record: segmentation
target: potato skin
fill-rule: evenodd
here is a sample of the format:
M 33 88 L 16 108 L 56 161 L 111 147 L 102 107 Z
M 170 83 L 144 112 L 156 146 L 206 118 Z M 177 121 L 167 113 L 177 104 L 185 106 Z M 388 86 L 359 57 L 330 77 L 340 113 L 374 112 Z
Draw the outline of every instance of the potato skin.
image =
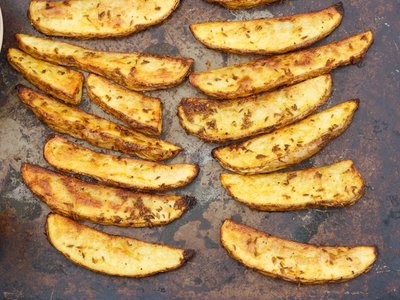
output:
M 247 267 L 267 276 L 274 278 L 282 279 L 290 282 L 310 285 L 330 283 L 338 283 L 348 281 L 357 277 L 367 272 L 371 269 L 377 258 L 378 254 L 378 250 L 376 246 L 358 246 L 354 247 L 334 246 L 320 246 L 296 242 L 276 237 L 230 220 L 225 220 L 221 228 L 221 243 L 230 257 L 236 260 Z M 335 265 L 343 270 L 331 269 Z M 275 263 L 279 263 L 278 267 L 275 267 Z M 330 272 L 330 277 L 326 274 Z
M 160 23 L 167 19 L 178 6 L 180 1 L 178 0 L 172 0 L 164 1 L 163 5 L 155 7 L 155 11 L 158 16 L 151 20 L 152 14 L 150 7 L 155 1 L 150 1 L 142 0 L 136 1 L 139 7 L 133 7 L 133 4 L 126 0 L 72 0 L 60 2 L 55 2 L 39 0 L 32 0 L 29 7 L 28 16 L 33 26 L 39 31 L 47 35 L 52 36 L 66 37 L 84 39 L 99 38 L 122 37 L 129 35 Z M 143 15 L 143 22 L 135 23 L 135 19 L 139 14 Z M 96 16 L 89 20 L 89 15 Z M 158 13 L 162 8 L 163 14 Z M 141 6 L 138 2 L 142 2 Z
M 182 266 L 195 255 L 195 251 L 191 249 L 187 250 L 176 248 L 161 244 L 144 242 L 136 239 L 120 236 L 108 234 L 90 227 L 81 224 L 63 216 L 52 213 L 50 213 L 47 218 L 45 230 L 47 238 L 50 244 L 62 254 L 68 260 L 77 265 L 97 273 L 114 276 L 124 277 L 139 278 L 151 276 L 158 273 L 171 271 L 179 268 Z M 144 249 L 148 254 L 152 253 L 151 262 L 143 261 L 144 254 L 138 253 L 136 249 L 130 250 L 132 246 Z M 141 271 L 128 269 L 130 268 L 138 268 L 135 263 L 142 265 Z M 67 246 L 62 244 L 66 242 L 70 243 Z M 79 251 L 73 252 L 74 247 Z M 108 259 L 113 260 L 108 264 Z M 78 239 L 84 235 L 84 239 Z M 121 249 L 121 251 L 116 251 L 116 249 Z M 165 266 L 158 265 L 163 263 Z
M 237 201 L 253 209 L 263 211 L 290 211 L 311 208 L 322 208 L 350 206 L 356 203 L 363 195 L 365 191 L 365 186 L 360 174 L 355 167 L 353 161 L 344 161 L 324 167 L 306 169 L 302 170 L 259 175 L 251 175 L 221 174 L 220 178 L 222 185 L 231 197 Z
M 136 91 L 146 91 L 170 88 L 178 85 L 190 74 L 193 61 L 193 59 L 187 58 L 153 55 L 145 53 L 130 52 L 128 53 L 116 52 L 109 52 L 90 49 L 59 41 L 22 34 L 17 34 L 16 37 L 19 48 L 36 58 L 51 62 L 60 65 L 73 67 L 103 76 L 123 86 Z
M 293 84 L 321 75 L 326 74 L 338 67 L 359 62 L 364 56 L 374 40 L 372 31 L 367 31 L 330 44 L 286 54 L 282 54 L 222 68 L 203 72 L 192 73 L 189 78 L 191 84 L 204 93 L 212 97 L 230 99 L 249 96 L 270 90 L 279 87 Z
M 15 48 L 9 48 L 7 54 L 8 61 L 13 68 L 22 74 L 24 78 L 47 94 L 51 95 L 65 102 L 73 105 L 77 105 L 81 102 L 84 77 L 82 73 L 60 66 L 37 59 Z
M 152 98 L 140 93 L 129 90 L 114 84 L 111 82 L 95 74 L 89 74 L 86 78 L 86 88 L 88 96 L 92 102 L 101 107 L 104 111 L 125 122 L 133 129 L 146 134 L 153 135 L 160 135 L 162 131 L 162 101 L 158 98 Z
M 61 171 L 88 176 L 111 185 L 143 191 L 157 191 L 161 192 L 182 187 L 190 183 L 197 177 L 199 170 L 198 165 L 188 164 L 164 164 L 108 154 L 99 153 L 79 145 L 59 136 L 56 136 L 47 141 L 44 148 L 44 159 L 51 165 Z
M 76 138 L 85 140 L 91 144 L 105 149 L 116 150 L 124 153 L 138 156 L 145 159 L 157 161 L 164 160 L 176 156 L 181 152 L 181 148 L 159 139 L 152 138 L 110 121 L 85 112 L 76 108 L 70 107 L 40 93 L 23 86 L 18 86 L 17 89 L 20 100 L 32 110 L 38 118 L 52 129 L 58 132 L 66 134 Z
M 332 91 L 332 80 L 330 75 L 324 75 L 282 89 L 245 98 L 234 99 L 222 101 L 215 99 L 199 99 L 195 98 L 183 99 L 178 107 L 178 115 L 181 125 L 187 133 L 192 134 L 208 142 L 216 142 L 220 143 L 228 141 L 232 141 L 264 133 L 268 133 L 298 121 L 306 117 L 314 112 L 328 100 Z
M 271 133 L 258 136 L 243 142 L 217 148 L 213 149 L 212 156 L 217 159 L 223 168 L 241 174 L 256 174 L 267 173 L 279 170 L 301 162 L 315 154 L 323 148 L 331 141 L 343 133 L 350 125 L 356 110 L 358 109 L 359 99 L 347 101 L 321 112 L 313 115 L 299 122 L 277 130 Z M 275 141 L 279 138 L 279 143 Z
M 216 3 L 221 5 L 229 9 L 247 9 L 252 8 L 258 6 L 269 4 L 279 1 L 280 0 L 206 0 L 207 2 L 212 3 Z
M 189 25 L 191 30 L 196 39 L 209 48 L 226 52 L 240 54 L 259 54 L 264 55 L 285 53 L 307 47 L 324 38 L 334 31 L 340 24 L 342 20 L 344 12 L 343 4 L 340 3 L 325 9 L 313 12 L 275 18 L 261 19 L 242 21 L 209 22 Z

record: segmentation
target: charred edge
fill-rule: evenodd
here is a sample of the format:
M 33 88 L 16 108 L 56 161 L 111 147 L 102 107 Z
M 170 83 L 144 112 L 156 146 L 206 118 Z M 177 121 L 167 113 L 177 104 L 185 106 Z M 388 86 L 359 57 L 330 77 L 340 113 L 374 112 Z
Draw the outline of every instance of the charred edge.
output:
M 24 90 L 28 90 L 30 89 L 26 86 L 22 84 L 19 84 L 15 86 L 15 90 L 16 90 L 18 94 L 21 94 Z
M 211 153 L 212 157 L 217 160 L 219 160 L 217 153 L 219 149 L 223 148 L 221 147 L 216 147 L 218 148 L 214 148 Z
M 187 209 L 190 209 L 194 207 L 197 203 L 197 199 L 195 197 L 191 196 L 184 196 L 183 201 L 183 205 L 187 207 Z
M 183 255 L 183 263 L 188 261 L 194 257 L 196 252 L 194 251 L 196 250 L 190 249 L 186 249 L 188 250 L 184 250 Z
M 356 111 L 359 107 L 360 103 L 360 99 L 358 98 L 352 100 L 356 105 Z
M 339 2 L 336 4 L 334 6 L 338 13 L 342 15 L 343 17 L 345 13 L 345 11 L 344 7 L 343 2 L 339 1 L 341 2 Z

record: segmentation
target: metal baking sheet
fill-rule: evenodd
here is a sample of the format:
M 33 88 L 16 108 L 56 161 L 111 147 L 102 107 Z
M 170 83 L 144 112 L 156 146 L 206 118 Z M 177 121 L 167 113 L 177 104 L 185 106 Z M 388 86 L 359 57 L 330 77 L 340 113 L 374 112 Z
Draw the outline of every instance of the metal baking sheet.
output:
M 325 165 L 341 159 L 353 159 L 366 180 L 367 188 L 365 196 L 354 206 L 349 208 L 281 213 L 266 213 L 253 211 L 230 199 L 219 184 L 220 165 L 209 156 L 214 145 L 205 143 L 194 137 L 187 135 L 179 125 L 176 115 L 176 107 L 182 97 L 202 96 L 187 82 L 171 90 L 149 93 L 162 98 L 164 105 L 164 129 L 163 138 L 181 145 L 186 151 L 172 162 L 196 162 L 202 169 L 195 183 L 177 192 L 196 196 L 198 205 L 173 224 L 160 228 L 137 229 L 95 226 L 103 231 L 197 250 L 197 256 L 180 270 L 142 279 L 116 278 L 97 274 L 73 265 L 49 245 L 44 234 L 44 222 L 49 209 L 31 194 L 21 181 L 20 174 L 21 162 L 29 162 L 47 166 L 42 157 L 42 148 L 51 131 L 37 120 L 33 113 L 23 106 L 16 96 L 14 85 L 27 82 L 7 65 L 5 49 L 16 46 L 14 34 L 19 32 L 37 34 L 26 18 L 28 0 L 1 0 L 5 30 L 3 50 L 0 59 L 0 298 L 9 299 L 193 299 L 400 299 L 400 186 L 399 181 L 400 159 L 400 106 L 399 101 L 400 63 L 399 56 L 400 4 L 398 0 L 344 0 L 345 16 L 343 23 L 324 43 L 372 28 L 376 34 L 376 40 L 363 62 L 333 72 L 334 92 L 328 106 L 353 98 L 361 98 L 360 108 L 351 127 L 340 137 L 319 153 L 295 168 Z M 379 248 L 379 259 L 369 273 L 347 283 L 316 286 L 301 286 L 265 277 L 244 267 L 227 256 L 219 241 L 219 229 L 223 220 L 231 217 L 251 226 L 287 238 L 305 242 L 334 245 L 376 244 Z M 232 20 L 285 15 L 321 9 L 337 2 L 310 0 L 283 1 L 267 7 L 235 12 L 198 0 L 183 0 L 177 11 L 163 24 L 126 38 L 73 42 L 98 49 L 124 51 L 139 51 L 192 57 L 196 60 L 195 71 L 219 67 L 251 59 L 247 56 L 229 55 L 207 49 L 194 39 L 188 27 L 190 23 L 213 20 Z M 85 98 L 80 108 L 104 116 L 105 114 Z

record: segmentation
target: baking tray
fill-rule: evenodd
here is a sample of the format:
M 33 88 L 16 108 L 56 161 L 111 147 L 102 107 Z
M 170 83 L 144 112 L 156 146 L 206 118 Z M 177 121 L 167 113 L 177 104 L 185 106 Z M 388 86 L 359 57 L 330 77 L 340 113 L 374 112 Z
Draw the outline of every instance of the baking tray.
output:
M 343 159 L 353 159 L 367 182 L 366 195 L 354 206 L 349 208 L 281 213 L 266 213 L 253 211 L 229 198 L 219 184 L 220 165 L 211 158 L 210 152 L 215 145 L 205 143 L 194 137 L 186 135 L 176 116 L 176 107 L 182 97 L 202 96 L 187 82 L 176 88 L 149 94 L 162 98 L 164 105 L 164 129 L 163 138 L 181 145 L 186 151 L 172 162 L 192 162 L 200 164 L 201 172 L 196 182 L 178 192 L 195 196 L 199 203 L 179 220 L 166 227 L 139 229 L 94 226 L 104 231 L 197 250 L 196 257 L 179 270 L 143 279 L 116 278 L 97 274 L 73 265 L 49 245 L 44 234 L 44 222 L 49 209 L 31 194 L 20 179 L 20 162 L 29 162 L 47 166 L 42 157 L 42 146 L 52 131 L 37 120 L 31 111 L 24 107 L 17 98 L 14 87 L 19 83 L 28 83 L 6 63 L 5 50 L 16 45 L 14 35 L 19 32 L 37 34 L 25 17 L 29 1 L 1 0 L 5 29 L 4 42 L 0 65 L 0 299 L 162 299 L 166 298 L 191 299 L 400 299 L 400 186 L 399 181 L 400 159 L 399 51 L 400 5 L 398 0 L 355 0 L 343 1 L 346 13 L 343 23 L 323 44 L 371 28 L 376 32 L 376 41 L 361 64 L 340 69 L 333 73 L 334 92 L 328 106 L 353 98 L 361 98 L 360 108 L 351 127 L 340 137 L 318 154 L 295 168 L 319 166 Z M 232 217 L 246 224 L 283 237 L 304 242 L 334 245 L 376 244 L 379 248 L 379 259 L 369 273 L 347 283 L 313 286 L 301 286 L 269 278 L 247 269 L 227 256 L 219 242 L 219 230 L 223 219 Z M 75 42 L 81 45 L 107 50 L 130 51 L 144 51 L 153 53 L 188 56 L 196 59 L 195 70 L 220 67 L 252 58 L 247 56 L 228 55 L 207 49 L 194 39 L 188 27 L 189 23 L 213 20 L 231 20 L 257 17 L 286 15 L 320 9 L 332 5 L 335 1 L 300 0 L 280 2 L 271 6 L 239 12 L 235 12 L 197 0 L 184 0 L 176 12 L 163 24 L 126 38 Z M 80 108 L 105 116 L 100 109 L 90 104 L 86 97 Z

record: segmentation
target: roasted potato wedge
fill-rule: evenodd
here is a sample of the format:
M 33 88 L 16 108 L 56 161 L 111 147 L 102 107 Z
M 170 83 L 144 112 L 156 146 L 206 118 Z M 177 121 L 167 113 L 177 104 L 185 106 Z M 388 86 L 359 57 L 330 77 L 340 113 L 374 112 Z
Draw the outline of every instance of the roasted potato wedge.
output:
M 251 8 L 262 5 L 269 4 L 279 1 L 280 0 L 206 0 L 207 2 L 220 4 L 221 5 L 227 8 L 232 9 L 246 9 Z
M 86 220 L 100 224 L 127 227 L 147 227 L 165 225 L 181 217 L 189 208 L 195 204 L 195 199 L 191 197 L 170 195 L 163 195 L 136 193 L 123 189 L 85 182 L 74 177 L 66 176 L 35 165 L 27 164 L 23 164 L 21 170 L 21 174 L 25 183 L 33 193 L 49 206 L 51 210 L 58 213 L 75 219 Z
M 8 60 L 12 67 L 23 75 L 25 79 L 46 93 L 66 102 L 77 106 L 81 101 L 82 97 L 82 89 L 84 77 L 82 73 L 60 66 L 37 59 L 15 48 L 9 48 L 7 55 Z
M 343 161 L 332 165 L 297 171 L 257 175 L 253 175 L 221 174 L 220 178 L 223 186 L 234 199 L 254 209 L 265 211 L 285 211 L 298 210 L 308 208 L 331 207 L 339 207 L 352 205 L 361 198 L 364 192 L 364 183 L 359 173 L 356 169 L 352 161 Z
M 126 36 L 162 22 L 174 11 L 179 4 L 179 0 L 139 0 L 134 1 L 128 0 L 73 0 L 58 2 L 54 2 L 39 0 L 32 0 L 30 4 L 28 15 L 33 26 L 39 31 L 47 35 L 78 38 L 84 39 L 93 38 L 101 38 Z
M 162 164 L 113 155 L 96 152 L 72 142 L 60 136 L 55 136 L 46 143 L 44 149 L 44 157 L 49 164 L 60 170 L 71 173 L 85 175 L 116 186 L 127 188 L 131 188 L 144 191 L 163 191 L 178 188 L 186 185 L 192 182 L 196 177 L 198 173 L 198 166 L 191 164 Z
M 373 41 L 373 33 L 368 31 L 330 44 L 310 49 L 303 50 L 292 53 L 269 57 L 245 63 L 209 71 L 194 73 L 190 75 L 190 80 L 191 84 L 205 93 L 205 94 L 219 98 L 234 98 L 243 97 L 267 91 L 281 86 L 288 85 L 303 81 L 307 79 L 328 73 L 338 67 L 358 62 L 363 58 Z
M 111 52 L 93 50 L 54 40 L 22 34 L 17 34 L 16 36 L 19 48 L 37 58 L 61 65 L 75 67 L 79 69 L 101 75 L 132 90 L 142 91 L 163 89 L 175 86 L 181 83 L 190 72 L 193 60 L 188 58 L 184 58 L 150 55 L 150 54 L 130 52 L 131 53 Z
M 63 216 L 51 213 L 48 217 L 46 224 L 46 233 L 50 244 L 54 247 L 70 261 L 80 266 L 88 269 L 92 271 L 114 276 L 133 277 L 144 277 L 177 269 L 187 262 L 194 254 L 194 250 L 185 250 L 164 245 L 145 242 L 131 238 L 121 236 L 111 235 L 81 224 Z
M 302 119 L 314 112 L 317 108 L 326 103 L 332 91 L 332 81 L 330 75 L 323 75 L 282 89 L 245 98 L 234 99 L 225 101 L 201 99 L 183 99 L 178 107 L 178 114 L 181 125 L 187 132 L 207 141 L 214 142 L 223 142 L 232 140 L 236 140 L 262 133 L 267 133 Z
M 341 134 L 350 126 L 354 114 L 358 107 L 358 100 L 352 100 L 342 103 L 331 108 L 311 116 L 297 123 L 277 130 L 271 133 L 259 136 L 244 142 L 214 149 L 213 152 L 213 157 L 217 159 L 224 168 L 240 174 L 250 174 L 267 173 L 282 169 L 302 161 L 310 157 L 319 151 L 332 140 Z
M 268 276 L 285 280 L 297 283 L 310 284 L 318 284 L 340 282 L 348 281 L 366 272 L 370 269 L 377 258 L 377 248 L 373 246 L 343 247 L 322 246 L 300 243 L 279 238 L 235 222 L 231 220 L 226 220 L 223 224 L 221 230 L 221 243 L 231 257 L 248 267 Z
M 159 98 L 152 98 L 140 93 L 129 90 L 114 84 L 102 77 L 93 74 L 89 74 L 86 79 L 86 87 L 88 95 L 91 101 L 101 107 L 104 111 L 125 122 L 134 129 L 141 132 L 152 135 L 160 135 L 162 130 L 162 104 Z
M 175 156 L 181 152 L 181 148 L 159 139 L 153 138 L 134 131 L 128 128 L 91 114 L 85 112 L 76 108 L 70 107 L 40 93 L 23 86 L 18 86 L 18 94 L 21 101 L 29 107 L 41 121 L 45 123 L 52 129 L 58 132 L 66 134 L 76 138 L 85 140 L 93 145 L 107 149 L 116 150 L 129 154 L 136 155 L 141 158 L 158 161 L 167 159 Z
M 324 38 L 337 28 L 341 22 L 344 11 L 342 3 L 320 11 L 276 18 L 261 19 L 242 21 L 213 22 L 194 24 L 190 26 L 192 32 L 199 41 L 209 48 L 223 51 L 242 54 L 276 54 L 283 53 L 306 47 Z

